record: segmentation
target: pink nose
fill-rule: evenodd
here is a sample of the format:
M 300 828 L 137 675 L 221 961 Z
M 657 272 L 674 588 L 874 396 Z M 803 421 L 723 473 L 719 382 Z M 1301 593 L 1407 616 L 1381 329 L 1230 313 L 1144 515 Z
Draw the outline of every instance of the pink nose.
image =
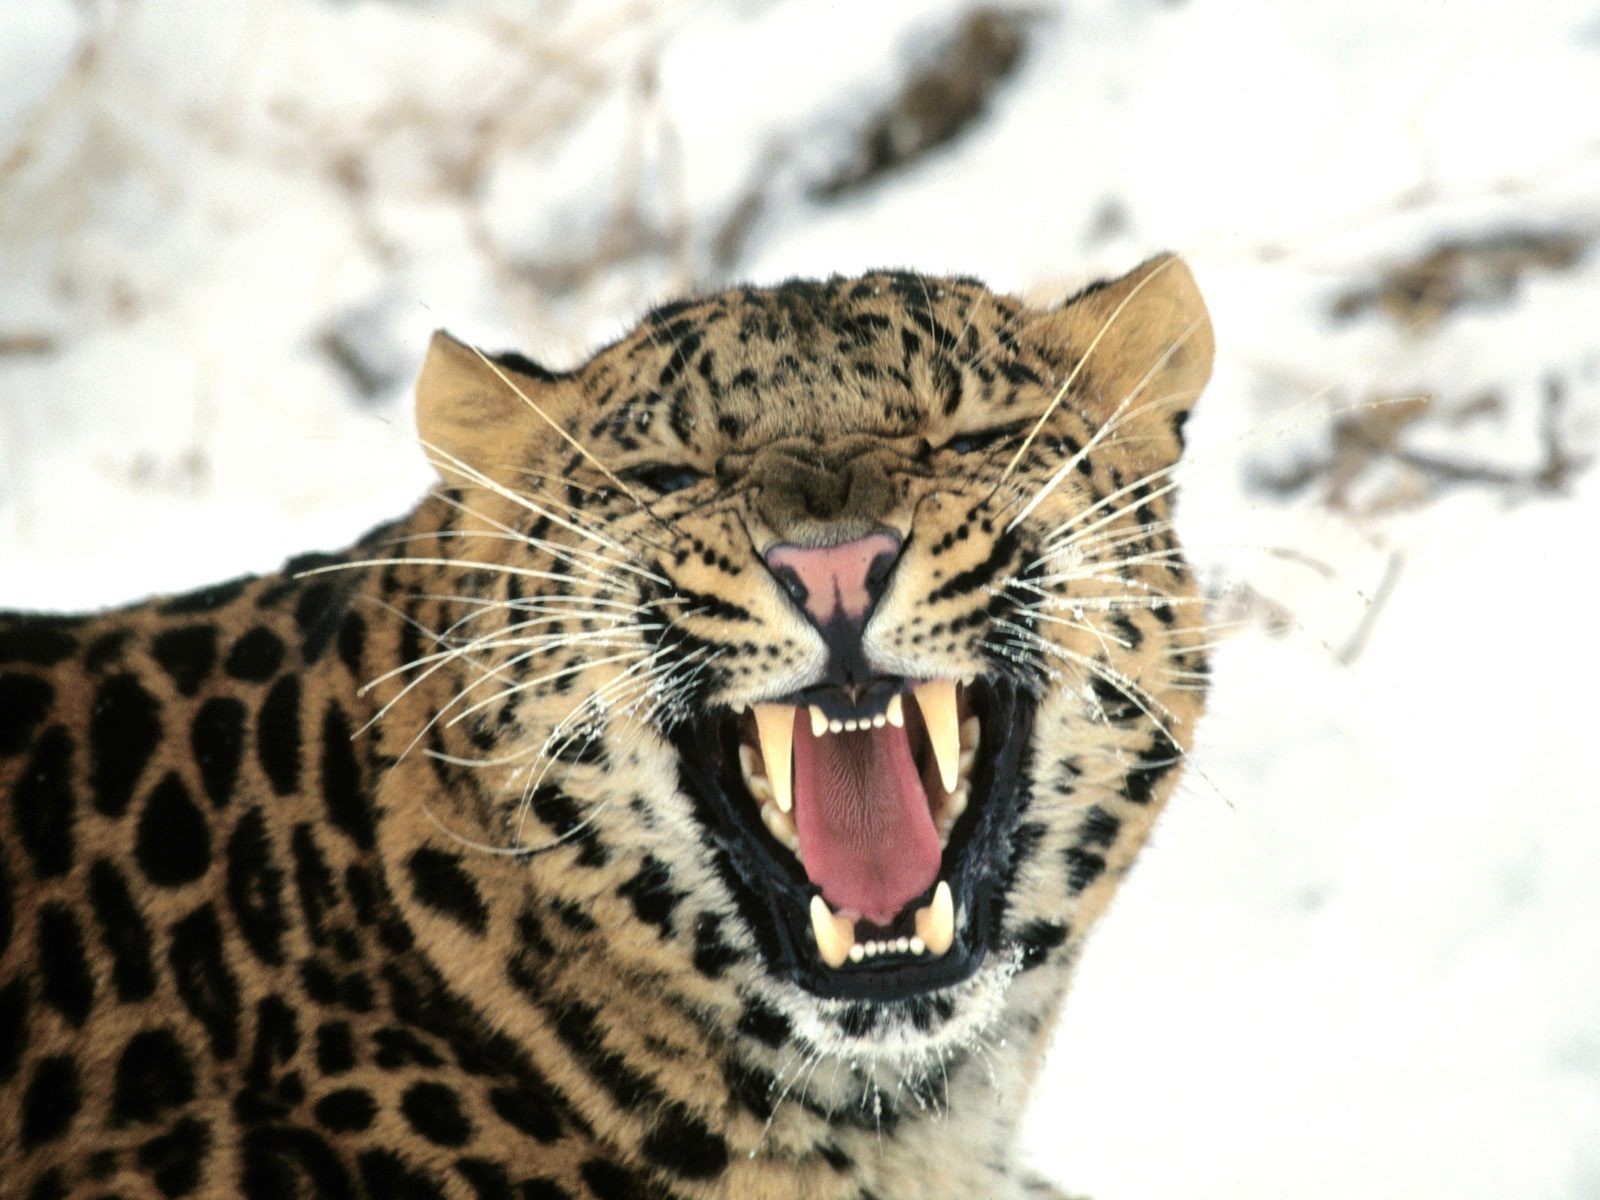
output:
M 770 548 L 763 557 L 817 627 L 824 628 L 841 619 L 860 626 L 886 587 L 888 574 L 901 543 L 900 536 L 885 530 L 862 538 L 829 547 L 807 548 L 783 543 Z

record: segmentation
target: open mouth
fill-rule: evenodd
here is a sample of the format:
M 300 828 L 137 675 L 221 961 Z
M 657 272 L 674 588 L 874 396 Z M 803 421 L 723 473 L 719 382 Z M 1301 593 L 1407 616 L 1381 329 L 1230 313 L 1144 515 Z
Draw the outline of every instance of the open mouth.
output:
M 1032 703 L 1009 682 L 994 678 L 913 680 L 888 676 L 853 686 L 822 686 L 743 710 L 711 715 L 681 726 L 677 739 L 685 785 L 718 846 L 720 862 L 768 963 L 814 994 L 841 998 L 893 1000 L 952 985 L 972 975 L 989 952 L 998 927 L 1011 838 L 1020 815 L 1019 780 L 1032 719 Z

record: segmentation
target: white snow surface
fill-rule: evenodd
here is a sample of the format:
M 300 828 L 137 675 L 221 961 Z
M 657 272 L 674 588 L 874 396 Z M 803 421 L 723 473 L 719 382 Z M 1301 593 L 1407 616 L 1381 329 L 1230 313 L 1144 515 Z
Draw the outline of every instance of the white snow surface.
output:
M 1512 472 L 1532 471 L 1549 427 L 1574 458 L 1600 451 L 1600 17 L 1590 2 L 1394 4 L 1387 0 L 1079 0 L 1032 6 L 1028 54 L 976 125 L 921 161 L 831 203 L 810 195 L 873 111 L 970 6 L 950 0 L 557 3 L 15 0 L 0 7 L 0 604 L 76 610 L 189 587 L 348 539 L 409 505 L 430 479 L 409 432 L 408 385 L 433 326 L 565 364 L 627 327 L 648 304 L 697 285 L 894 265 L 977 274 L 999 287 L 1045 296 L 1168 247 L 1186 252 L 1214 309 L 1219 368 L 1195 416 L 1181 517 L 1197 558 L 1247 622 L 1217 653 L 1215 699 L 1181 791 L 1088 950 L 1026 1121 L 1024 1146 L 1044 1173 L 1100 1199 L 1593 1198 L 1600 1186 L 1600 817 L 1587 708 L 1600 663 L 1590 627 L 1600 472 L 1571 471 L 1562 486 L 1439 484 L 1391 463 L 1364 474 L 1343 507 L 1261 482 L 1327 450 L 1332 421 L 1374 398 L 1434 393 L 1439 411 L 1402 435 L 1407 450 Z M 1446 239 L 1555 228 L 1585 240 L 1576 265 L 1530 269 L 1508 295 L 1411 328 L 1374 312 L 1333 320 L 1332 299 Z M 363 391 L 320 347 L 333 328 L 376 370 Z M 719 234 L 744 204 L 750 232 L 718 257 Z

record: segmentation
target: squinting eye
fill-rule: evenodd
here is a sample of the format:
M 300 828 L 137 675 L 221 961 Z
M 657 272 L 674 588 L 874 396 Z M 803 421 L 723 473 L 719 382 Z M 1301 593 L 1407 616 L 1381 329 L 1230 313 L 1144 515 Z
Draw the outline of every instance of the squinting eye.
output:
M 691 468 L 669 464 L 649 464 L 626 472 L 626 478 L 640 483 L 661 495 L 665 495 L 685 489 L 705 478 L 703 474 Z
M 959 454 L 966 454 L 986 449 L 1002 440 L 1013 436 L 1021 431 L 1027 422 L 1015 422 L 1007 425 L 958 435 L 947 442 L 943 448 Z

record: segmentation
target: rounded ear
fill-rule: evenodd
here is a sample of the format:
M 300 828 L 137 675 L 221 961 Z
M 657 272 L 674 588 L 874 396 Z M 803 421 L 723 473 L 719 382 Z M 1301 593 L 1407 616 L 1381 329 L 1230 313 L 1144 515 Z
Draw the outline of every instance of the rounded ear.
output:
M 1095 284 L 1064 302 L 1053 317 L 1050 336 L 1067 355 L 1068 371 L 1076 375 L 1067 399 L 1097 426 L 1115 420 L 1113 438 L 1144 443 L 1153 457 L 1174 462 L 1183 448 L 1182 428 L 1193 405 L 1209 379 L 1214 358 L 1214 338 L 1208 311 L 1189 267 L 1175 255 L 1165 254 L 1149 259 L 1120 278 Z
M 498 478 L 516 467 L 529 445 L 554 422 L 559 378 L 518 355 L 488 355 L 440 330 L 433 334 L 416 388 L 416 418 L 420 442 L 442 476 L 449 482 L 463 482 L 473 471 Z

